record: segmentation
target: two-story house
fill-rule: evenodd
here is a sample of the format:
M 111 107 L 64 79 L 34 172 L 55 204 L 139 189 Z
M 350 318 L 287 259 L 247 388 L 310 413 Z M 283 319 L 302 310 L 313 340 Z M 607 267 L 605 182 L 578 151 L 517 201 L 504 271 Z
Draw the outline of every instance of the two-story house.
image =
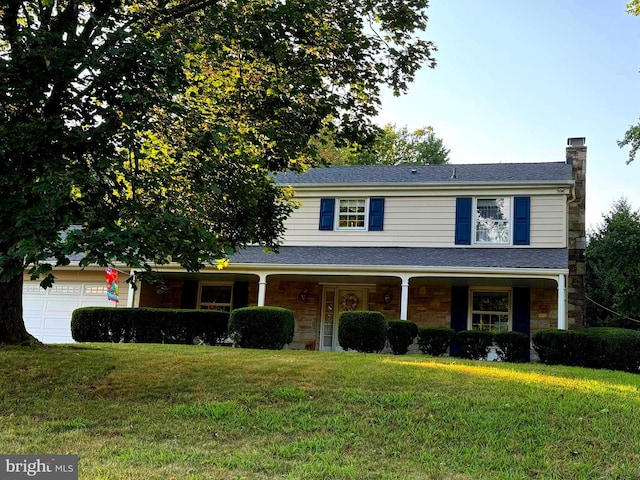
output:
M 564 329 L 582 324 L 584 303 L 585 191 L 586 146 L 583 138 L 571 138 L 562 162 L 415 166 L 364 166 L 313 168 L 302 174 L 286 173 L 277 175 L 276 182 L 294 187 L 300 206 L 287 221 L 279 253 L 266 253 L 259 247 L 249 247 L 231 258 L 229 266 L 220 271 L 214 268 L 190 275 L 177 266 L 161 269 L 167 289 L 159 295 L 155 286 L 143 285 L 136 293 L 128 292 L 130 306 L 225 309 L 249 305 L 282 306 L 294 311 L 297 330 L 291 348 L 338 350 L 337 318 L 345 310 L 378 310 L 388 319 L 410 320 L 421 326 L 450 326 L 456 329 L 517 330 L 528 334 L 547 327 Z

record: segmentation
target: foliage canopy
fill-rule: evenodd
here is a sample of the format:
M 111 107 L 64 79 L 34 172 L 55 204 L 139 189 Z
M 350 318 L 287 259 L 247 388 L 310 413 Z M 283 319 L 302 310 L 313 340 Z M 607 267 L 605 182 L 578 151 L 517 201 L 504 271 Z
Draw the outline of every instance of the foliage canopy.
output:
M 326 132 L 322 132 L 320 136 L 313 141 L 319 151 L 319 158 L 326 163 L 336 165 L 428 165 L 448 163 L 450 150 L 446 148 L 442 139 L 437 137 L 432 127 L 428 126 L 411 131 L 406 126 L 398 127 L 393 124 L 387 124 L 379 130 L 371 144 L 363 146 L 354 144 L 345 146 L 337 146 Z
M 363 142 L 375 132 L 369 120 L 377 111 L 382 84 L 402 94 L 422 64 L 434 65 L 432 44 L 416 35 L 427 27 L 426 0 L 410 0 L 400 4 L 379 0 L 319 0 L 284 2 L 277 0 L 171 0 L 160 3 L 144 0 L 8 0 L 0 6 L 0 179 L 0 221 L 5 229 L 0 244 L 0 282 L 20 282 L 23 269 L 28 266 L 34 280 L 44 275 L 43 286 L 51 285 L 53 264 L 63 265 L 79 254 L 81 267 L 93 263 L 104 266 L 119 262 L 150 272 L 155 265 L 176 262 L 193 272 L 251 242 L 275 248 L 290 210 L 289 193 L 274 184 L 270 173 L 287 168 L 300 169 L 313 160 L 316 151 L 308 141 L 324 128 L 351 142 Z M 8 337 L 5 319 L 19 314 L 15 284 L 0 300 L 0 343 Z
M 631 163 L 635 158 L 640 147 L 640 123 L 635 125 L 631 125 L 625 133 L 625 135 L 623 139 L 617 142 L 620 148 L 627 146 L 631 146 L 627 163 Z M 626 4 L 626 12 L 631 15 L 640 16 L 640 0 L 632 0 Z
M 586 308 L 586 318 L 589 326 L 615 326 L 631 328 L 639 328 L 639 324 L 628 319 L 627 317 L 640 318 L 640 213 L 632 210 L 630 205 L 624 198 L 615 203 L 610 212 L 605 216 L 601 225 L 590 235 L 586 250 L 586 294 L 594 302 L 588 302 Z

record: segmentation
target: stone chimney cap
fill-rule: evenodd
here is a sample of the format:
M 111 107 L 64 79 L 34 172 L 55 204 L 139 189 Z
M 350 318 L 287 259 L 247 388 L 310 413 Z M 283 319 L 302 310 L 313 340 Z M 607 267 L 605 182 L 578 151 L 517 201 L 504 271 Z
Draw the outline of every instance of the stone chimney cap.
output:
M 584 137 L 575 137 L 573 138 L 568 138 L 567 143 L 568 146 L 573 147 L 582 147 L 586 146 L 586 138 Z

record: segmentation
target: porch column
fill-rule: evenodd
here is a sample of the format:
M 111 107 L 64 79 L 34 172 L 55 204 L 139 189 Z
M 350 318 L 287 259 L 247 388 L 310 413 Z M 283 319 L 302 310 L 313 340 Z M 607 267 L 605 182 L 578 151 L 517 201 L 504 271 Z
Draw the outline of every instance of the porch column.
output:
M 133 281 L 128 284 L 127 307 L 130 308 L 138 307 L 138 303 L 137 301 L 136 294 L 141 287 L 140 282 L 135 282 L 136 287 L 134 290 L 134 283 Z M 133 278 L 135 274 L 135 270 L 130 270 L 129 276 Z
M 259 274 L 259 279 L 258 302 L 258 306 L 265 306 L 266 291 L 267 283 L 267 274 Z
M 408 311 L 409 289 L 409 276 L 401 276 L 401 295 L 400 316 L 400 320 L 408 320 Z
M 558 276 L 558 305 L 557 309 L 558 313 L 558 330 L 567 330 L 567 319 L 565 307 L 565 275 L 562 274 Z

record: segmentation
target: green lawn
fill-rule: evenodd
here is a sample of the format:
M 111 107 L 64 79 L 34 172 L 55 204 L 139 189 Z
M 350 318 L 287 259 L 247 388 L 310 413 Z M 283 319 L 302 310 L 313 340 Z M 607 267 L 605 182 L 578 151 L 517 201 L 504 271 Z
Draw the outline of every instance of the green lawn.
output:
M 640 479 L 640 375 L 573 368 L 440 359 L 419 355 L 402 356 L 296 351 L 262 351 L 190 346 L 93 344 L 42 349 L 0 348 L 0 453 L 67 453 L 80 455 L 80 479 L 522 479 Z

